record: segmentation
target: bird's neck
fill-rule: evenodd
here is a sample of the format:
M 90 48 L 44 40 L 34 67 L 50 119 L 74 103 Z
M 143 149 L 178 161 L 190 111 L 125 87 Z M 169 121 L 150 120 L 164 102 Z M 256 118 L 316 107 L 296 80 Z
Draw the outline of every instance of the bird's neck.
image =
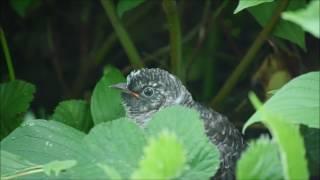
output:
M 181 86 L 180 89 L 179 93 L 178 93 L 176 98 L 175 99 L 173 104 L 185 106 L 190 107 L 192 107 L 194 103 L 194 101 L 191 94 L 189 92 L 184 86 Z
M 202 105 L 194 100 L 191 94 L 184 86 L 179 86 L 181 87 L 176 99 L 175 100 L 173 104 L 180 105 L 190 108 L 194 109 L 199 112 L 201 117 L 205 117 L 214 112 L 215 114 L 216 112 L 212 110 L 212 109 Z

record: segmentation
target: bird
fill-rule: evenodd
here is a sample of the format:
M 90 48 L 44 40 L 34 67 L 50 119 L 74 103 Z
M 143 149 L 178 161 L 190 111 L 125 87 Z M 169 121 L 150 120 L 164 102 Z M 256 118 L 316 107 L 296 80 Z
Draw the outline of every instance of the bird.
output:
M 123 92 L 121 94 L 122 103 L 128 117 L 134 120 L 140 127 L 144 128 L 151 119 L 152 115 L 163 108 L 175 105 L 180 105 L 185 107 L 195 109 L 200 114 L 200 118 L 203 122 L 205 131 L 207 136 L 210 140 L 218 149 L 220 153 L 220 165 L 216 174 L 212 178 L 225 180 L 235 179 L 235 172 L 236 162 L 245 148 L 246 144 L 239 130 L 235 128 L 233 124 L 229 122 L 227 117 L 215 111 L 209 107 L 203 105 L 195 101 L 190 93 L 183 84 L 179 78 L 165 70 L 158 68 L 144 68 L 131 71 L 126 78 L 126 82 L 114 84 L 111 87 L 119 89 Z

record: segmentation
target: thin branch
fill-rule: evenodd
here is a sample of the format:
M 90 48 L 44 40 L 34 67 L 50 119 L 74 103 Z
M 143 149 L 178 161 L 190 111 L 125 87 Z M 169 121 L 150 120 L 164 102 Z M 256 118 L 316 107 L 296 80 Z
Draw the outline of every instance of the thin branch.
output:
M 113 46 L 117 41 L 117 37 L 115 33 L 113 31 L 105 40 L 100 47 L 96 50 L 92 50 L 90 56 L 92 58 L 94 65 L 100 65 L 103 60 L 103 59 L 108 52 L 110 51 Z
M 59 54 L 56 43 L 54 40 L 55 39 L 54 36 L 52 29 L 52 25 L 51 20 L 49 20 L 47 26 L 47 41 L 49 49 L 50 59 L 53 66 L 55 72 L 57 76 L 58 82 L 62 89 L 64 96 L 69 96 L 70 92 L 69 88 L 66 83 L 63 73 L 63 68 L 59 60 L 60 55 Z
M 231 91 L 234 88 L 240 77 L 247 68 L 249 65 L 253 60 L 255 56 L 262 46 L 277 24 L 280 18 L 281 12 L 287 8 L 289 1 L 290 0 L 281 0 L 278 5 L 276 10 L 275 10 L 274 14 L 270 20 L 259 34 L 243 58 L 240 63 L 233 72 L 227 80 L 223 87 L 220 89 L 217 95 L 211 102 L 211 106 L 216 107 Z
M 225 21 L 220 21 L 219 24 L 221 27 L 222 32 L 227 42 L 229 47 L 230 47 L 230 51 L 231 49 L 235 55 L 236 53 L 236 57 L 237 55 L 238 57 L 244 55 L 241 52 L 240 48 L 238 46 L 235 42 L 233 38 L 232 39 L 231 29 L 227 26 Z M 238 60 L 240 60 L 239 58 Z
M 117 41 L 118 39 L 115 32 L 113 30 L 108 37 L 104 40 L 101 46 L 97 49 L 95 49 L 91 50 L 90 55 L 90 60 L 91 58 L 94 62 L 94 66 L 96 66 L 102 63 L 103 59 L 105 56 L 111 49 Z M 124 26 L 127 28 L 135 24 L 141 17 L 145 17 L 146 15 L 154 6 L 156 4 L 155 1 L 149 1 L 151 2 L 146 2 L 143 8 L 127 18 L 127 21 L 124 22 Z
M 133 43 L 128 33 L 123 26 L 120 21 L 116 14 L 114 5 L 112 1 L 113 0 L 100 0 L 103 7 L 110 20 L 113 27 L 121 43 L 129 58 L 129 60 L 134 67 L 136 68 L 140 68 L 144 66 L 138 53 L 136 48 Z
M 73 96 L 78 96 L 81 91 L 87 80 L 88 75 L 91 71 L 102 63 L 104 58 L 106 55 L 112 48 L 118 40 L 116 33 L 114 31 L 110 33 L 110 34 L 102 43 L 99 48 L 94 48 L 88 53 L 84 54 L 86 55 L 82 55 L 82 59 L 80 67 L 79 75 L 78 75 L 73 84 Z M 124 25 L 128 27 L 136 23 L 140 18 L 145 16 L 145 14 L 156 4 L 152 2 L 150 3 L 146 3 L 146 4 L 142 10 L 129 17 L 128 18 L 126 22 L 124 22 Z
M 146 55 L 143 59 L 143 62 L 149 62 L 147 61 L 157 60 L 159 57 L 160 56 L 166 55 L 170 50 L 170 45 L 167 45 L 157 49 L 151 53 Z M 194 26 L 182 39 L 182 44 L 184 44 L 188 42 L 194 38 L 199 32 L 200 29 L 203 25 L 203 21 L 201 21 L 201 22 Z M 220 6 L 213 15 L 212 18 L 214 19 L 220 14 L 222 10 L 225 6 L 227 4 L 228 0 L 224 1 L 223 0 L 223 5 Z M 203 19 L 206 15 L 206 13 L 204 12 Z M 204 7 L 207 8 L 208 6 Z M 204 11 L 206 11 L 205 8 Z
M 198 33 L 198 39 L 193 51 L 189 57 L 186 62 L 186 73 L 189 72 L 189 71 L 194 60 L 196 55 L 198 54 L 199 50 L 203 44 L 204 41 L 208 31 L 206 26 L 210 15 L 210 12 L 211 0 L 206 0 L 205 5 L 203 12 L 202 18 L 200 22 L 200 29 Z M 186 79 L 188 79 L 187 77 Z
M 158 57 L 166 54 L 170 51 L 170 45 L 167 45 L 157 49 L 148 55 L 143 59 L 143 62 L 145 62 L 153 60 L 158 59 Z M 201 26 L 200 23 L 199 24 L 195 26 L 192 30 L 190 30 L 187 34 L 182 40 L 182 44 L 186 44 L 184 43 L 188 42 L 196 36 Z
M 205 32 L 201 33 L 204 34 L 201 36 L 199 31 L 199 38 L 197 43 L 195 47 L 193 52 L 188 59 L 186 65 L 186 72 L 189 72 L 191 69 L 193 63 L 196 58 L 195 58 L 199 52 L 208 34 L 213 27 L 212 23 L 210 23 L 205 29 L 205 27 L 208 22 L 209 21 L 214 22 L 219 16 L 227 5 L 229 1 L 230 0 L 224 0 L 222 3 L 214 12 L 210 13 L 211 0 L 208 0 L 205 7 L 202 19 L 200 23 L 200 28 Z M 211 17 L 211 18 L 208 17 L 212 16 Z
M 0 35 L 1 43 L 4 54 L 4 55 L 6 62 L 9 74 L 9 78 L 11 81 L 15 80 L 15 74 L 14 70 L 11 56 L 9 50 L 7 43 L 7 41 L 5 35 L 5 34 L 2 28 L 0 26 Z
M 171 68 L 174 73 L 183 81 L 183 76 L 181 60 L 182 60 L 182 47 L 181 34 L 180 21 L 177 7 L 176 2 L 175 0 L 163 0 L 163 7 L 166 14 L 167 19 L 169 27 L 170 37 L 171 57 Z
M 78 73 L 73 83 L 72 89 L 72 93 L 73 97 L 78 97 L 82 91 L 83 88 L 88 77 L 88 74 L 93 63 L 90 61 L 88 53 L 88 24 L 88 20 L 91 8 L 87 6 L 84 5 L 84 8 L 82 14 L 85 14 L 82 18 L 79 30 L 80 32 L 79 41 L 80 39 L 80 48 L 79 46 L 80 52 L 80 61 L 78 71 Z

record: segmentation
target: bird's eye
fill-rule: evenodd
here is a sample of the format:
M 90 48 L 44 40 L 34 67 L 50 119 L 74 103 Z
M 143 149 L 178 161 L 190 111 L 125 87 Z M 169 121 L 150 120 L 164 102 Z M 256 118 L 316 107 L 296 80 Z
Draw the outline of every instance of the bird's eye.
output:
M 154 94 L 154 92 L 153 88 L 149 87 L 145 87 L 147 88 L 144 88 L 143 92 L 142 92 L 145 96 L 150 97 Z

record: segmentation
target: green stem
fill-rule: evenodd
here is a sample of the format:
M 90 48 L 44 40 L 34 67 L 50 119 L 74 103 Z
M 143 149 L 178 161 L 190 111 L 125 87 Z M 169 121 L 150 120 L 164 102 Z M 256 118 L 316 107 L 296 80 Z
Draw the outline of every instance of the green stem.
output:
M 91 57 L 93 57 L 95 66 L 96 65 L 101 64 L 106 54 L 110 51 L 112 47 L 117 41 L 117 37 L 115 33 L 113 31 L 102 44 L 100 48 L 95 51 L 92 51 L 92 53 Z
M 6 62 L 9 74 L 9 78 L 11 81 L 15 80 L 15 74 L 14 70 L 11 56 L 9 50 L 7 43 L 7 41 L 5 35 L 5 34 L 2 28 L 0 26 L 0 35 L 1 43 L 4 54 L 4 55 Z
M 179 16 L 178 11 L 175 0 L 163 0 L 163 7 L 166 14 L 169 27 L 170 37 L 171 57 L 171 67 L 174 73 L 183 81 L 183 74 L 181 65 L 182 55 L 182 48 L 181 33 Z
M 111 22 L 112 25 L 115 30 L 116 33 L 129 58 L 129 60 L 134 67 L 137 68 L 141 68 L 144 66 L 138 53 L 128 33 L 123 26 L 120 21 L 116 14 L 115 8 L 113 3 L 112 0 L 101 0 L 102 5 Z
M 44 172 L 44 170 L 42 166 L 34 166 L 36 167 L 32 167 L 16 172 L 16 174 L 7 176 L 2 176 L 1 179 L 6 180 L 16 179 L 16 178 L 29 175 L 32 174 L 43 172 Z
M 170 45 L 166 45 L 166 46 L 160 48 L 156 50 L 150 54 L 146 56 L 143 60 L 144 62 L 154 60 L 156 60 L 160 57 L 158 56 L 166 55 L 170 50 Z M 182 44 L 186 43 L 193 39 L 197 34 L 201 26 L 201 24 L 197 24 L 193 29 L 188 32 L 184 38 L 182 38 Z
M 116 35 L 114 31 L 106 38 L 106 40 L 102 43 L 101 47 L 96 50 L 94 48 L 90 54 L 91 59 L 93 59 L 94 63 L 95 66 L 101 64 L 102 61 L 105 56 L 111 49 L 117 41 L 118 40 Z M 144 8 L 136 13 L 129 17 L 128 18 L 126 22 L 124 22 L 124 27 L 129 27 L 136 23 L 137 21 L 143 17 L 153 8 L 156 3 L 152 1 L 153 2 L 148 2 L 146 3 Z
M 235 86 L 239 79 L 243 73 L 247 69 L 249 65 L 253 60 L 257 53 L 260 49 L 265 41 L 272 32 L 275 27 L 277 24 L 280 18 L 281 12 L 287 8 L 289 1 L 290 0 L 281 0 L 278 5 L 276 10 L 275 10 L 274 14 L 270 20 L 259 34 L 243 58 L 240 63 L 229 77 L 224 85 L 219 91 L 217 95 L 211 102 L 212 107 L 217 107 L 218 104 L 222 102 L 222 101 L 231 91 Z

